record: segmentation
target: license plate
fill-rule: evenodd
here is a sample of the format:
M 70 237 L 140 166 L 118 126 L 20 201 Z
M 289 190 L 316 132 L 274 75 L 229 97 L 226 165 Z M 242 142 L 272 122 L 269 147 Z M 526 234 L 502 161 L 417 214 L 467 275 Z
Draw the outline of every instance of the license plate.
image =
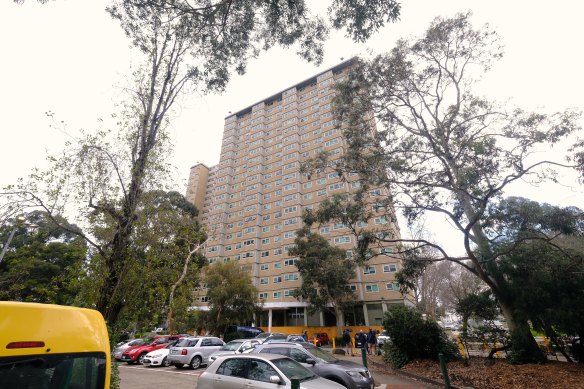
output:
M 178 354 L 178 350 L 172 350 L 171 349 L 170 354 L 176 355 L 174 354 Z

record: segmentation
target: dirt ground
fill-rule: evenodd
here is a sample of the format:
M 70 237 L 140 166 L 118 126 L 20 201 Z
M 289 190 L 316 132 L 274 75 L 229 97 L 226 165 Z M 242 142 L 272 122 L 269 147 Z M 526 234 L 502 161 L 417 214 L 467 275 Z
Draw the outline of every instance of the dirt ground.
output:
M 463 362 L 453 362 L 448 364 L 448 371 L 451 384 L 460 387 L 471 387 L 476 389 L 573 389 L 584 388 L 584 365 L 580 364 L 552 361 L 543 365 L 530 364 L 524 365 L 511 365 L 502 360 L 494 360 L 491 366 L 485 365 L 485 359 L 479 358 L 471 358 L 469 366 L 464 366 Z M 423 360 L 410 363 L 401 370 L 438 381 L 443 382 L 439 365 L 436 361 Z M 380 357 L 375 357 L 376 365 L 383 363 Z

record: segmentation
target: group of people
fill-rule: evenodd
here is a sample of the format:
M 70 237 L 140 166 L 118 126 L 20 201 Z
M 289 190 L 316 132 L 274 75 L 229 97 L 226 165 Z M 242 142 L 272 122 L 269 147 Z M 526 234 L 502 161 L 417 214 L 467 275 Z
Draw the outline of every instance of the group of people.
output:
M 366 349 L 368 354 L 371 355 L 375 353 L 377 342 L 377 332 L 369 328 L 369 331 L 366 335 L 361 329 L 355 336 L 355 348 Z M 347 354 L 354 355 L 353 350 L 351 339 L 350 330 L 346 328 L 343 333 L 343 338 L 345 345 Z

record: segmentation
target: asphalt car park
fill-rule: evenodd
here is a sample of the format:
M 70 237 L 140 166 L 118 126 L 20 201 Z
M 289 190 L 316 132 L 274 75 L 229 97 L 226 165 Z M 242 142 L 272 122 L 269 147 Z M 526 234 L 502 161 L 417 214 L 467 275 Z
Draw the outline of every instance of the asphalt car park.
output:
M 174 389 L 192 389 L 196 387 L 197 378 L 205 371 L 205 367 L 196 370 L 184 369 L 177 369 L 173 367 L 149 367 L 138 365 L 128 365 L 125 363 L 118 363 L 120 378 L 120 389 L 157 389 L 171 387 Z

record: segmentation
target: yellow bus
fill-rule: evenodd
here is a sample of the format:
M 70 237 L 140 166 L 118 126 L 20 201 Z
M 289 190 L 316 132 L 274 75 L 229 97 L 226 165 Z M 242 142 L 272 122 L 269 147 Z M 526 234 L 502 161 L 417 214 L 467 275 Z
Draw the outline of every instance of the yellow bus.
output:
M 110 388 L 110 349 L 108 333 L 105 322 L 101 314 L 94 310 L 79 308 L 45 304 L 13 302 L 0 302 L 0 389 L 97 389 Z

